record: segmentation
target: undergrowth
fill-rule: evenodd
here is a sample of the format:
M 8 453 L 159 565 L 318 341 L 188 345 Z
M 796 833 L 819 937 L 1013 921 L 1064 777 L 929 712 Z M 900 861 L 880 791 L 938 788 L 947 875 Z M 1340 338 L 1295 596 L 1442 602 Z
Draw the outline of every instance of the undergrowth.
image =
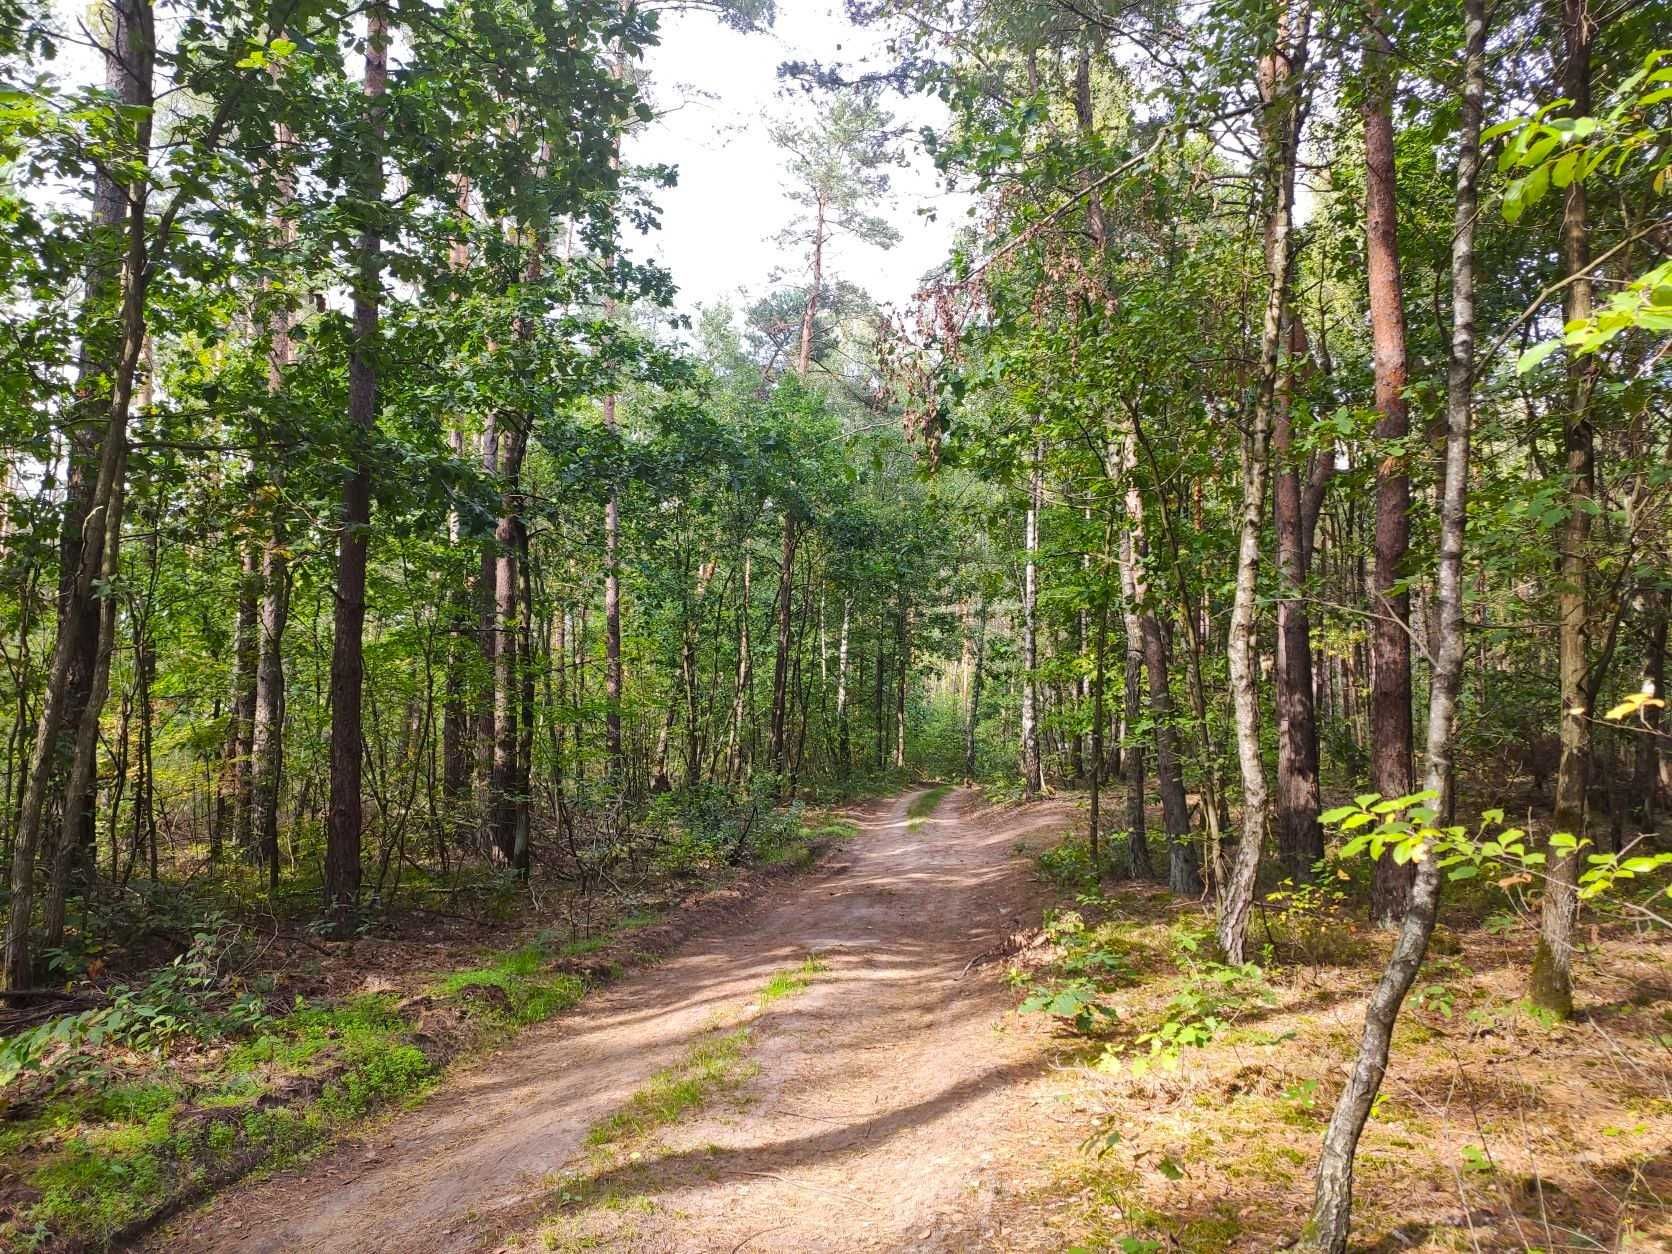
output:
M 223 918 L 197 935 L 189 952 L 141 982 L 117 987 L 106 1005 L 57 1018 L 0 1042 L 0 1177 L 13 1209 L 0 1215 L 0 1248 L 103 1247 L 186 1200 L 256 1169 L 281 1166 L 318 1149 L 340 1130 L 378 1111 L 422 1097 L 453 1057 L 483 1050 L 574 1005 L 584 995 L 585 980 L 557 967 L 561 960 L 595 952 L 608 942 L 603 934 L 563 944 L 547 932 L 509 949 L 479 954 L 473 965 L 407 981 L 408 995 L 371 990 L 336 1000 L 298 998 L 280 1009 L 269 1004 L 271 982 L 228 976 L 248 965 L 242 952 L 255 938 Z M 706 1043 L 686 1061 L 685 1071 L 645 1098 L 623 1125 L 673 1116 L 737 1071 L 747 1029 Z M 826 817 L 809 824 L 797 808 L 749 830 L 751 860 L 784 863 L 810 857 L 810 847 L 852 834 L 852 824 Z M 804 988 L 823 966 L 813 959 L 775 976 L 762 991 L 761 1006 Z M 610 930 L 615 936 L 655 923 L 658 914 L 627 915 Z

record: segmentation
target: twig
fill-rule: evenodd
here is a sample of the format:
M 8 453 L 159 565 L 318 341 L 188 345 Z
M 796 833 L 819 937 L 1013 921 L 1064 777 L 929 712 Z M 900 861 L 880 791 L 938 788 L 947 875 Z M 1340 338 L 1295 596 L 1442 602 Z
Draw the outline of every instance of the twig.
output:
M 790 1186 L 827 1194 L 848 1201 L 866 1205 L 864 1200 L 853 1195 L 791 1180 L 777 1174 L 755 1171 L 739 1170 L 732 1173 L 773 1180 Z
M 781 1229 L 787 1227 L 787 1224 L 781 1224 L 759 1230 L 748 1235 L 732 1247 L 732 1254 L 737 1254 L 743 1247 L 756 1238 Z

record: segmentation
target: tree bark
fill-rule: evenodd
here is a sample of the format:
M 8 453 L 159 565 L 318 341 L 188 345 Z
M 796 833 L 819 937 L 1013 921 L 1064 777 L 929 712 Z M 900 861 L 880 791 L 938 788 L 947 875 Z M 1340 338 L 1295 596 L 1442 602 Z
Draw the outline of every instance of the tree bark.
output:
M 1551 829 L 1584 840 L 1590 756 L 1590 710 L 1586 689 L 1590 629 L 1587 606 L 1591 518 L 1595 492 L 1594 437 L 1590 408 L 1597 377 L 1597 357 L 1569 358 L 1569 408 L 1563 421 L 1569 511 L 1563 530 L 1558 601 L 1560 751 Z M 1566 1018 L 1572 1014 L 1572 938 L 1578 910 L 1576 882 L 1583 851 L 1577 847 L 1565 854 L 1551 850 L 1541 917 L 1541 930 L 1531 973 L 1531 999 L 1539 1006 Z M 1576 178 L 1567 187 L 1563 210 L 1561 252 L 1566 277 L 1564 315 L 1567 322 L 1590 318 L 1593 306 L 1593 282 L 1585 275 L 1590 261 L 1585 183 Z M 1565 58 L 1562 89 L 1573 117 L 1590 113 L 1591 48 L 1596 25 L 1587 0 L 1561 0 Z
M 786 780 L 788 775 L 787 746 L 787 704 L 788 700 L 794 567 L 797 549 L 798 532 L 794 519 L 786 509 L 781 522 L 781 564 L 775 608 L 776 620 L 776 643 L 769 736 L 769 755 L 772 769 Z
M 1319 754 L 1309 616 L 1305 598 L 1313 533 L 1323 488 L 1304 494 L 1294 451 L 1292 408 L 1286 399 L 1274 412 L 1273 449 L 1276 465 L 1274 498 L 1280 583 L 1274 685 L 1278 734 L 1274 826 L 1279 856 L 1289 876 L 1298 883 L 1311 877 L 1315 866 L 1325 855 L 1320 813 Z M 1298 317 L 1291 319 L 1290 349 L 1291 365 L 1281 384 L 1286 390 L 1292 387 L 1295 360 L 1305 355 L 1304 332 Z M 1307 486 L 1326 482 L 1331 457 L 1327 451 L 1315 454 Z
M 1147 567 L 1148 547 L 1145 529 L 1143 497 L 1136 480 L 1136 435 L 1132 435 L 1125 460 L 1127 468 L 1126 511 L 1135 554 L 1133 566 L 1133 596 L 1138 607 L 1138 625 L 1141 638 L 1141 654 L 1147 679 L 1150 714 L 1154 726 L 1157 783 L 1168 847 L 1168 880 L 1171 891 L 1183 895 L 1198 895 L 1202 889 L 1199 861 L 1191 836 L 1190 821 L 1170 688 L 1170 660 L 1167 639 L 1151 599 Z
M 984 597 L 978 599 L 976 609 L 969 696 L 965 719 L 964 754 L 964 778 L 966 783 L 973 783 L 977 776 L 979 745 L 978 741 L 984 671 L 987 611 L 986 601 Z
M 99 629 L 93 582 L 106 560 L 106 535 L 119 545 L 123 499 L 120 484 L 126 460 L 128 422 L 136 374 L 146 335 L 146 291 L 153 253 L 147 242 L 148 179 L 143 173 L 122 191 L 125 210 L 119 310 L 119 345 L 111 375 L 111 392 L 104 434 L 98 448 L 97 472 L 84 515 L 74 577 L 64 589 L 52 656 L 41 703 L 25 789 L 12 850 L 11 891 L 5 933 L 3 988 L 26 988 L 32 984 L 31 924 L 35 866 L 43 822 L 46 790 L 59 749 L 59 735 L 68 721 L 78 736 L 84 723 L 100 714 L 86 703 L 70 723 L 72 673 L 87 660 L 86 635 Z M 133 139 L 133 151 L 141 164 L 149 160 L 155 48 L 153 13 L 148 0 L 118 0 L 112 5 L 119 57 L 141 108 Z M 70 797 L 65 808 L 74 810 L 78 803 Z
M 501 513 L 495 529 L 495 629 L 492 701 L 494 732 L 489 789 L 490 844 L 494 861 L 525 875 L 528 869 L 528 835 L 527 797 L 519 789 L 520 624 L 521 620 L 519 560 L 523 529 L 520 471 L 527 439 L 526 427 L 520 425 L 506 432 L 501 461 Z
M 282 498 L 285 470 L 283 457 L 272 461 L 271 513 L 261 555 L 261 599 L 259 612 L 255 692 L 251 734 L 253 834 L 256 856 L 267 869 L 270 893 L 276 890 L 279 876 L 278 805 L 283 766 L 284 671 L 283 642 L 289 610 L 289 557 Z M 291 362 L 290 311 L 282 296 L 268 322 L 268 395 L 276 398 L 285 386 L 284 372 Z M 279 177 L 281 212 L 274 220 L 277 247 L 282 251 L 294 242 L 294 229 L 282 210 L 290 201 L 293 183 L 288 169 L 281 167 Z M 292 138 L 286 126 L 275 127 L 275 144 L 282 162 Z
M 376 420 L 381 256 L 381 239 L 375 226 L 364 226 L 358 239 L 358 270 L 354 294 L 353 345 L 349 365 L 348 418 L 361 448 L 356 450 L 357 463 L 344 480 L 330 686 L 330 772 L 323 888 L 324 908 L 332 927 L 341 934 L 350 929 L 361 880 L 362 799 L 361 795 L 363 635 L 371 507 L 371 473 L 363 450 Z M 367 9 L 364 81 L 372 137 L 382 141 L 387 81 L 388 9 L 380 1 Z M 383 194 L 382 158 L 374 152 L 364 158 L 358 193 L 365 204 L 381 202 Z
M 907 760 L 907 689 L 910 670 L 910 626 L 909 605 L 902 595 L 898 608 L 895 707 L 895 726 L 894 767 L 904 770 Z
M 65 794 L 66 802 L 91 795 L 94 784 L 99 722 L 107 691 L 116 627 L 117 596 L 109 592 L 98 598 L 97 649 L 86 703 L 87 711 L 75 725 L 74 749 Z M 73 804 L 66 804 L 51 865 L 50 886 L 43 913 L 43 946 L 49 950 L 58 948 L 63 944 L 70 865 L 83 839 L 84 813 Z M 109 589 L 119 573 L 120 530 L 107 531 L 100 578 Z M 123 471 L 119 468 L 111 508 L 120 512 L 123 493 Z
M 613 481 L 608 490 L 605 508 L 604 565 L 606 748 L 610 777 L 615 787 L 621 788 L 626 780 L 622 726 L 622 705 L 624 686 L 621 635 L 619 560 L 619 492 Z M 605 429 L 613 434 L 617 429 L 616 411 L 617 399 L 613 394 L 603 398 L 603 414 Z
M 1641 717 L 1648 733 L 1637 736 L 1633 780 L 1635 802 L 1644 827 L 1652 830 L 1663 792 L 1672 795 L 1672 781 L 1667 778 L 1668 761 L 1665 754 L 1663 737 L 1664 711 L 1660 706 L 1646 706 Z M 1668 639 L 1668 597 L 1665 588 L 1649 590 L 1644 595 L 1643 625 L 1645 641 L 1643 674 L 1645 686 L 1664 699 L 1666 692 L 1666 651 Z
M 851 736 L 848 686 L 852 595 L 844 595 L 838 651 L 836 703 L 835 714 L 838 730 L 838 773 L 844 779 L 851 773 Z
M 259 554 L 254 544 L 241 541 L 232 673 L 228 701 L 228 720 L 223 759 L 221 818 L 225 819 L 238 855 L 246 860 L 254 858 L 252 748 L 259 648 L 258 613 L 261 594 Z M 211 833 L 211 859 L 219 858 L 221 840 L 228 834 L 223 829 Z
M 1436 577 L 1438 632 L 1431 681 L 1425 744 L 1426 788 L 1438 793 L 1432 807 L 1441 816 L 1451 812 L 1452 734 L 1464 660 L 1463 574 L 1474 367 L 1474 238 L 1485 82 L 1486 25 L 1484 0 L 1464 0 L 1465 58 L 1451 268 L 1452 324 L 1447 376 L 1445 465 L 1441 501 L 1441 528 Z M 1420 968 L 1435 922 L 1443 874 L 1432 854 L 1418 861 L 1412 894 L 1387 966 L 1370 1000 L 1358 1054 L 1326 1131 L 1316 1181 L 1315 1203 L 1307 1235 L 1309 1245 L 1328 1254 L 1344 1254 L 1348 1250 L 1355 1150 L 1385 1073 L 1395 1020 Z
M 1043 492 L 1043 444 L 1037 440 L 1032 454 L 1028 503 L 1024 520 L 1024 542 L 1025 552 L 1022 597 L 1023 636 L 1023 668 L 1020 727 L 1021 753 L 1024 788 L 1027 796 L 1036 798 L 1043 790 L 1042 765 L 1038 722 L 1037 647 L 1037 617 L 1039 518 Z
M 737 783 L 742 779 L 749 765 L 749 747 L 747 721 L 750 715 L 753 674 L 752 650 L 750 640 L 751 556 L 746 550 L 743 560 L 738 628 L 738 664 L 728 752 L 728 778 Z
M 1269 814 L 1268 791 L 1260 745 L 1257 640 L 1257 592 L 1260 538 L 1269 470 L 1268 444 L 1276 406 L 1281 402 L 1282 338 L 1290 290 L 1291 244 L 1295 167 L 1303 112 L 1301 95 L 1311 9 L 1298 5 L 1286 8 L 1279 27 L 1277 47 L 1263 59 L 1259 72 L 1262 101 L 1260 126 L 1262 201 L 1266 208 L 1264 240 L 1267 281 L 1258 385 L 1250 426 L 1242 447 L 1242 502 L 1237 567 L 1227 649 L 1244 802 L 1240 837 L 1225 882 L 1221 885 L 1216 937 L 1228 962 L 1244 961 L 1246 931 Z
M 1409 435 L 1408 409 L 1404 394 L 1407 367 L 1406 328 L 1398 251 L 1397 195 L 1392 104 L 1396 80 L 1391 46 L 1379 8 L 1372 4 L 1365 34 L 1363 123 L 1365 138 L 1367 270 L 1374 371 L 1377 439 L 1392 445 Z M 1414 778 L 1410 622 L 1410 595 L 1401 585 L 1409 542 L 1410 483 L 1403 452 L 1383 451 L 1376 473 L 1373 591 L 1370 639 L 1372 676 L 1370 788 L 1388 798 L 1410 794 Z M 1370 913 L 1375 923 L 1390 928 L 1402 917 L 1416 868 L 1383 858 L 1374 867 Z
M 1143 629 L 1141 624 L 1139 558 L 1134 532 L 1132 474 L 1136 454 L 1130 439 L 1123 447 L 1115 478 L 1128 484 L 1125 503 L 1129 515 L 1119 541 L 1118 557 L 1124 642 L 1124 712 L 1127 735 L 1122 744 L 1123 765 L 1125 769 L 1128 872 L 1134 879 L 1150 879 L 1155 876 L 1147 838 L 1144 749 L 1136 731 L 1142 717 Z
M 798 375 L 805 378 L 810 371 L 816 314 L 821 293 L 826 209 L 825 197 L 822 191 L 816 196 L 815 211 L 815 223 L 811 264 L 811 282 L 804 305 L 796 368 Z

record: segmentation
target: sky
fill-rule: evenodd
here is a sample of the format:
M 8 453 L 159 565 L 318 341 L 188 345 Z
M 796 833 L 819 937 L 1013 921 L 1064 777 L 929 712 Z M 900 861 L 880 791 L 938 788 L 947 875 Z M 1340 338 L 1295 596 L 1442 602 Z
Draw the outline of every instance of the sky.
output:
M 776 277 L 789 284 L 806 281 L 806 258 L 786 253 L 774 240 L 797 212 L 785 197 L 781 156 L 766 133 L 773 119 L 804 114 L 813 104 L 800 84 L 779 81 L 777 66 L 793 58 L 846 63 L 880 50 L 880 36 L 849 24 L 839 0 L 779 0 L 775 28 L 764 34 L 739 34 L 703 12 L 672 13 L 662 19 L 661 44 L 647 55 L 648 91 L 660 117 L 628 141 L 628 160 L 675 164 L 679 171 L 678 185 L 657 195 L 663 210 L 663 227 L 636 247 L 669 268 L 679 288 L 681 310 L 728 301 L 738 308 L 768 291 Z M 946 192 L 928 159 L 913 141 L 908 168 L 893 171 L 890 201 L 878 209 L 900 232 L 902 241 L 888 251 L 839 239 L 827 255 L 826 277 L 855 283 L 886 304 L 909 298 L 924 273 L 946 259 L 955 230 L 964 223 L 968 198 Z M 913 129 L 944 122 L 944 108 L 934 99 L 894 97 L 884 104 Z M 920 208 L 935 211 L 934 220 L 919 215 Z
M 849 23 L 840 0 L 777 0 L 778 14 L 772 31 L 740 34 L 701 10 L 663 13 L 659 41 L 639 67 L 657 119 L 628 138 L 625 156 L 632 162 L 676 165 L 679 184 L 656 194 L 663 212 L 661 229 L 631 245 L 637 255 L 657 259 L 674 274 L 681 312 L 727 301 L 740 308 L 780 281 L 794 285 L 806 279 L 806 258 L 786 254 L 774 239 L 796 214 L 785 197 L 780 155 L 766 133 L 772 120 L 805 114 L 814 104 L 800 84 L 779 81 L 778 65 L 796 59 L 851 65 L 866 59 L 881 65 L 882 36 Z M 855 283 L 886 304 L 909 299 L 923 273 L 945 260 L 970 199 L 947 193 L 915 138 L 907 146 L 909 166 L 893 171 L 891 198 L 876 210 L 898 228 L 902 241 L 887 251 L 838 239 L 827 252 L 826 278 Z M 885 104 L 910 129 L 944 124 L 946 111 L 936 99 L 891 97 Z M 57 70 L 72 81 L 95 82 L 101 73 L 95 52 L 76 41 L 62 45 Z M 86 0 L 56 0 L 58 18 L 71 30 Z M 937 212 L 934 221 L 919 214 L 920 208 Z

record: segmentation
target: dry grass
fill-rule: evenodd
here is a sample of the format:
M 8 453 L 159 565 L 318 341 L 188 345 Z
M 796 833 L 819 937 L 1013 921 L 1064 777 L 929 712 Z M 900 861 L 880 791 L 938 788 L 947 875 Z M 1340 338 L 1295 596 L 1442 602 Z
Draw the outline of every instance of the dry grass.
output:
M 1397 1029 L 1389 1075 L 1359 1153 L 1355 1248 L 1364 1251 L 1669 1250 L 1672 1238 L 1672 942 L 1619 927 L 1594 933 L 1577 969 L 1578 1018 L 1558 1025 L 1532 1012 L 1521 998 L 1533 937 L 1524 927 L 1490 932 L 1455 918 L 1428 961 Z M 1137 980 L 1108 991 L 1120 1023 L 1095 1041 L 1065 1034 L 1061 1097 L 1091 1145 L 1058 1153 L 1055 1184 L 1029 1199 L 1030 1218 L 1067 1247 L 1122 1250 L 1267 1251 L 1295 1238 L 1306 1216 L 1320 1135 L 1362 1026 L 1363 999 L 1379 972 L 1389 940 L 1330 913 L 1308 925 L 1304 948 L 1276 928 L 1264 964 L 1269 996 L 1232 1005 L 1208 1045 L 1152 1060 L 1131 1046 L 1141 1033 L 1166 1019 L 1178 993 L 1191 985 L 1175 951 L 1180 919 L 1201 916 L 1151 888 L 1119 890 L 1088 918 L 1106 920 Z

